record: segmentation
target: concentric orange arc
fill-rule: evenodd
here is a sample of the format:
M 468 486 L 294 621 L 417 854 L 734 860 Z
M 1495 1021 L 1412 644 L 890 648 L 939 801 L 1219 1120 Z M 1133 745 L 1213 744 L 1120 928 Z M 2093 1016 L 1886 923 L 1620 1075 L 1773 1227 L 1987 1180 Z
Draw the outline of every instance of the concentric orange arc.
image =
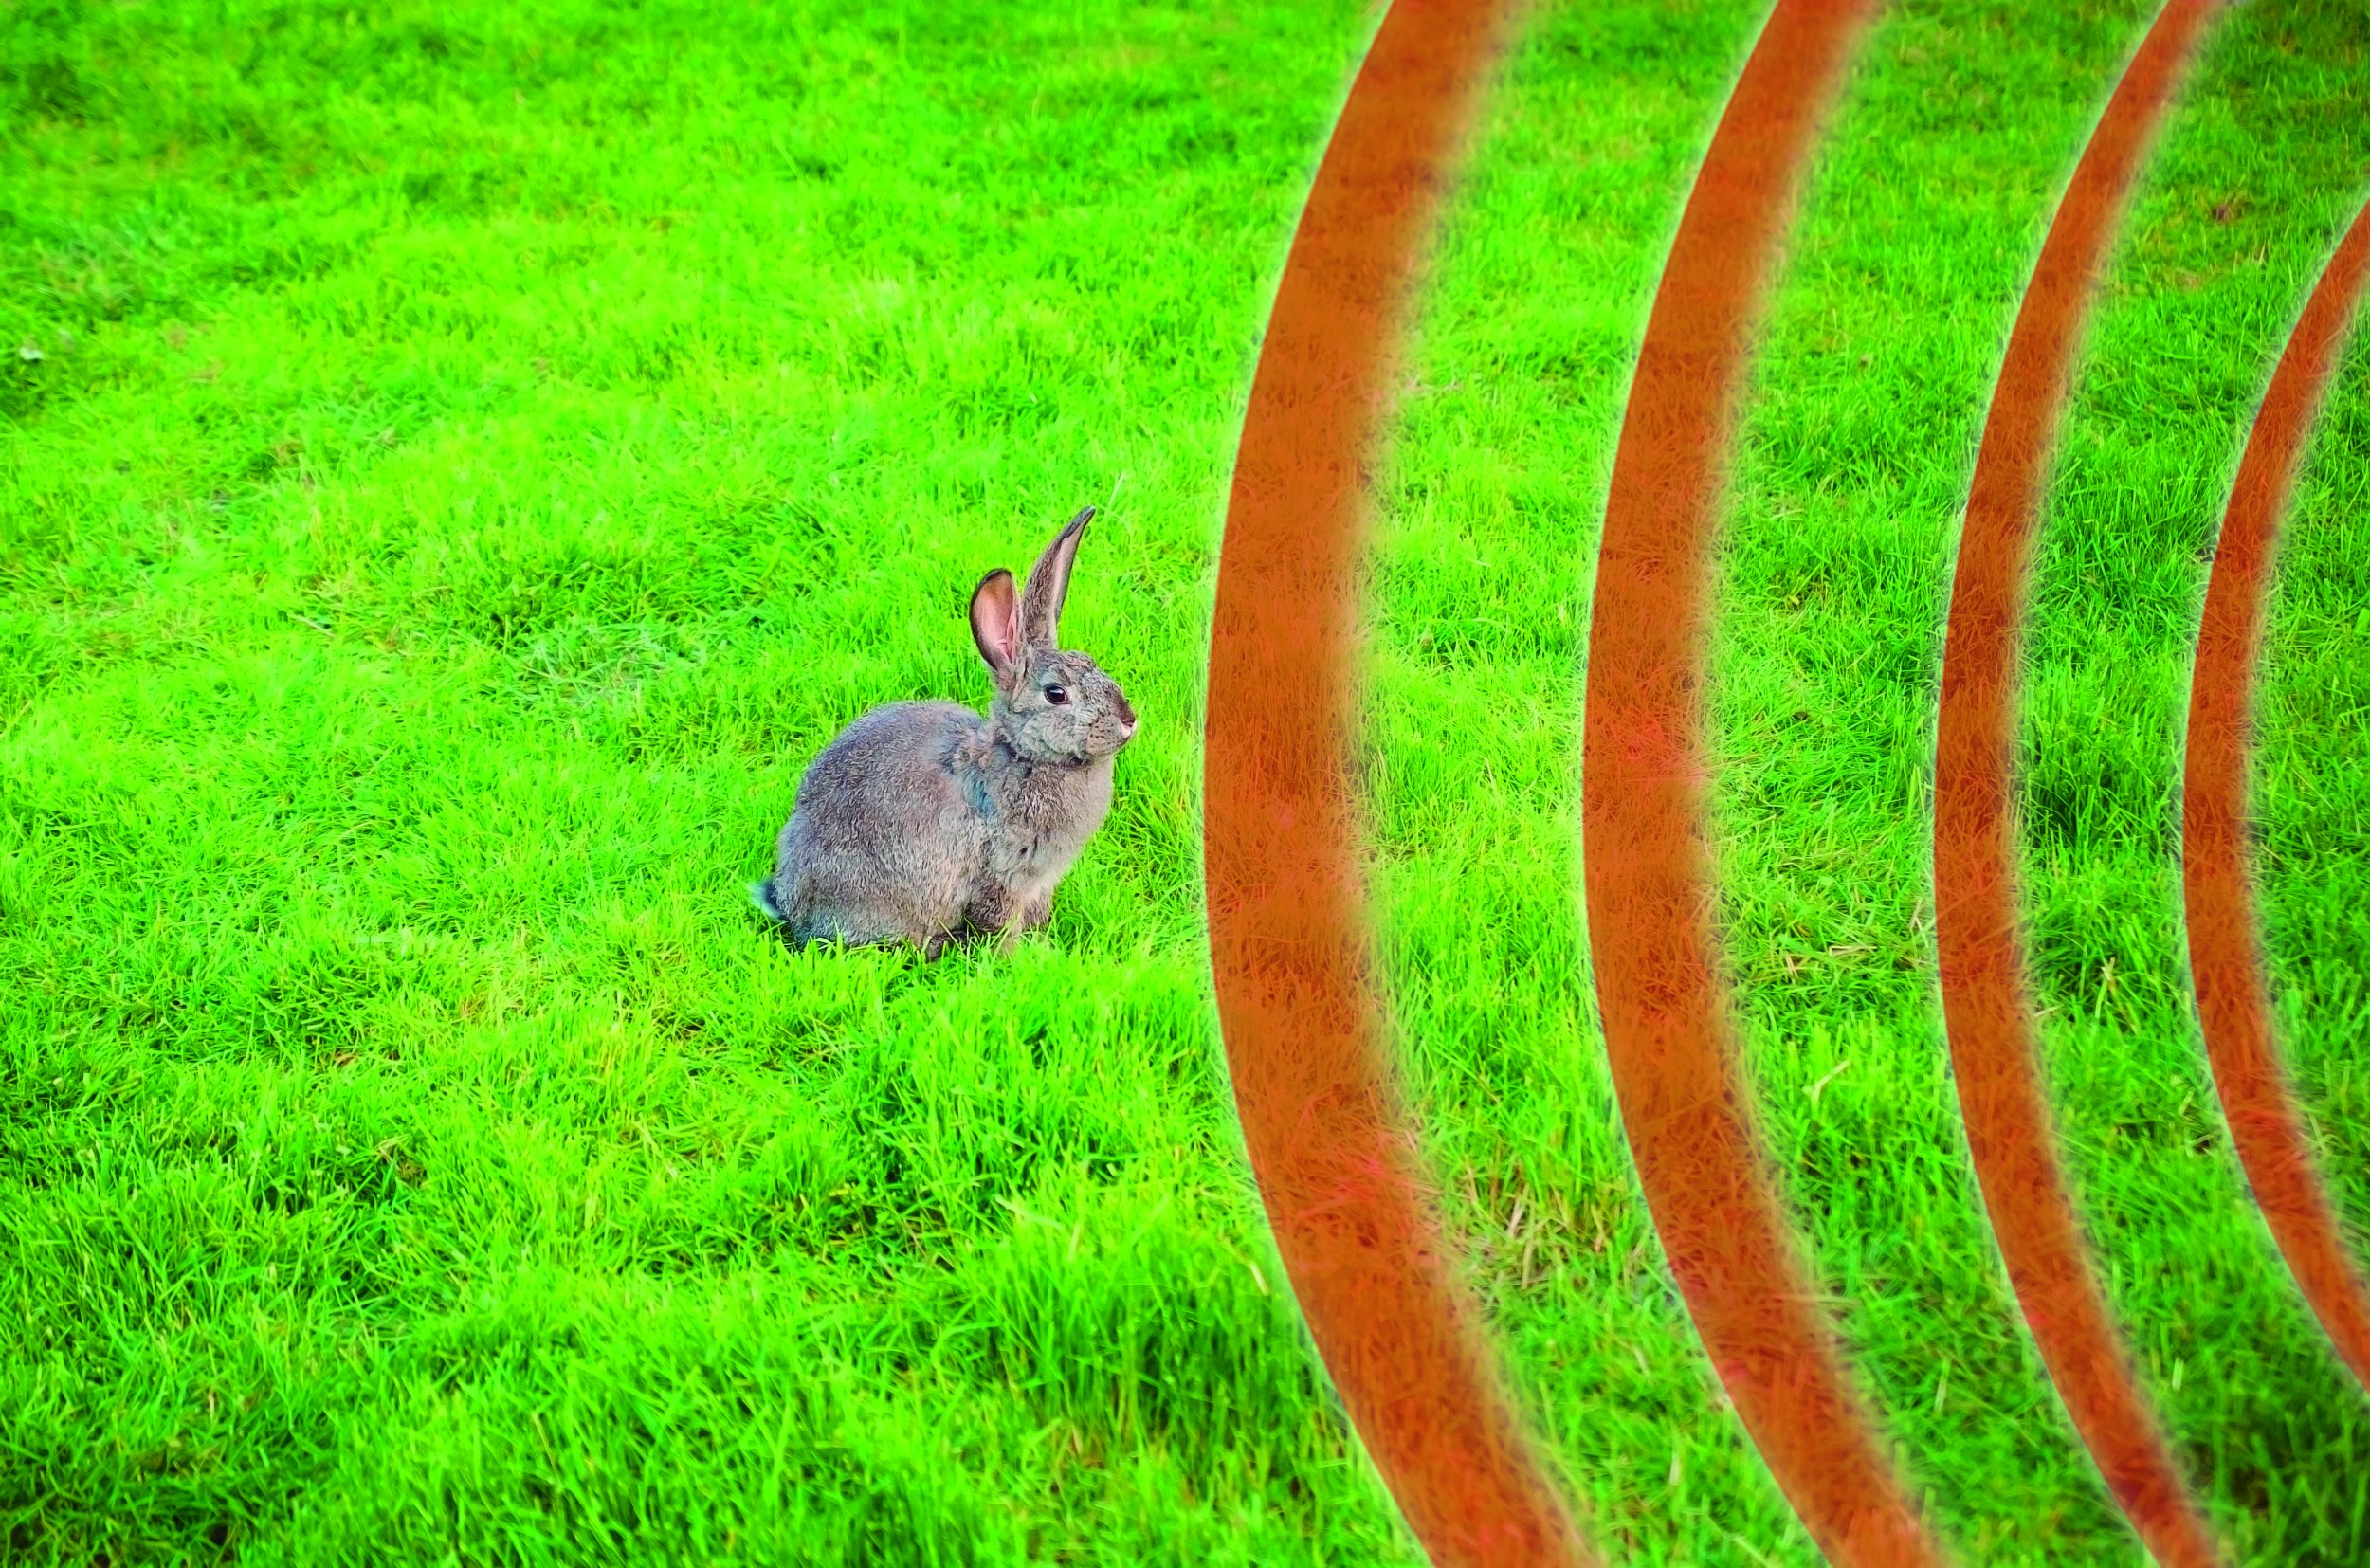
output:
M 2266 1221 L 2308 1304 L 2358 1380 L 2370 1387 L 2370 1293 L 2351 1259 L 2276 1055 L 2245 849 L 2251 712 L 2271 562 L 2296 474 L 2332 368 L 2342 354 L 2370 274 L 2370 208 L 2364 208 L 2344 237 L 2312 293 L 2273 374 L 2236 475 L 2206 593 L 2193 677 L 2183 787 L 2182 862 L 2191 967 L 2201 1028 L 2234 1145 Z
M 1726 106 L 1686 205 L 1650 314 L 1612 474 L 1590 636 L 1583 762 L 1584 877 L 1595 975 L 1611 1068 L 1640 1181 L 1679 1287 L 1714 1366 L 1779 1486 L 1828 1559 L 1856 1568 L 1942 1560 L 1852 1398 L 1796 1255 L 1733 1077 L 1725 1001 L 1714 974 L 1708 874 L 1701 840 L 1699 696 L 1720 467 L 1762 292 L 1817 123 L 1873 10 L 1852 0 L 1778 0 Z
M 2076 1429 L 2149 1551 L 2168 1568 L 2194 1568 L 2222 1560 L 2131 1373 L 2079 1235 L 2041 1087 L 2017 919 L 2010 802 L 2013 713 L 2031 538 L 2095 277 L 2143 155 L 2215 7 L 2215 0 L 2171 0 L 2155 20 L 2083 153 L 2049 232 L 2012 334 L 1977 459 L 1960 542 L 1946 634 L 1937 751 L 1935 880 L 1941 985 L 1954 1072 L 1971 1154 L 2003 1258 L 2031 1331 Z
M 1437 1564 L 1576 1564 L 1589 1555 L 1519 1432 L 1449 1269 L 1391 1084 L 1361 933 L 1358 828 L 1350 800 L 1354 635 L 1366 464 L 1387 407 L 1394 346 L 1421 246 L 1507 16 L 1498 0 L 1395 0 L 1359 71 L 1322 163 L 1285 268 L 1251 391 L 1220 555 L 1205 735 L 1205 869 L 1216 999 L 1242 1129 L 1281 1256 L 1318 1349 L 1383 1481 Z

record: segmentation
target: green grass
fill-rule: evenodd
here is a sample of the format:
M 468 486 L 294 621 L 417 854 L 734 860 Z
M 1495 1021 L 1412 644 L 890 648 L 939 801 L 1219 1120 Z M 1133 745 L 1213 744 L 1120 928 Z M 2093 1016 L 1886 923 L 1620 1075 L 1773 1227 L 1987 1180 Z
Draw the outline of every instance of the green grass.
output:
M 0 1559 L 42 1562 L 1417 1562 L 1305 1345 L 1244 1170 L 1213 1023 L 1198 893 L 1197 732 L 1214 546 L 1257 338 L 1299 201 L 1374 14 L 1364 6 L 382 6 L 148 4 L 18 6 L 0 28 Z M 2029 1344 L 1982 1218 L 1939 1035 L 1927 853 L 1933 706 L 1955 529 L 1993 372 L 2058 190 L 2148 7 L 1904 0 L 1879 24 L 1812 179 L 1743 427 L 1710 696 L 1723 926 L 1760 1119 L 1870 1395 L 1945 1536 L 1970 1563 L 2138 1561 Z M 1629 368 L 1688 179 L 1761 12 L 1740 0 L 1540 7 L 1504 75 L 1433 263 L 1376 523 L 1366 769 L 1380 951 L 1424 1146 L 1508 1374 L 1591 1528 L 1616 1561 L 1814 1562 L 1704 1363 L 1644 1218 L 1594 1029 L 1576 884 L 1578 700 L 1594 547 Z M 2147 1386 L 2241 1561 L 2352 1564 L 2370 1555 L 2370 1413 L 2301 1309 L 2230 1157 L 2185 996 L 2175 796 L 2193 622 L 2225 487 L 2271 357 L 2370 171 L 2370 23 L 2329 0 L 2256 0 L 2223 22 L 2137 203 L 2095 323 L 2039 558 L 2027 704 L 2026 880 L 2056 1105 L 2087 1219 Z M 961 598 L 1085 501 L 1110 504 L 1084 551 L 1065 630 L 1123 681 L 1146 723 L 1048 935 L 1007 957 L 790 955 L 746 907 L 803 764 L 840 723 L 888 699 L 986 696 Z M 2350 1216 L 2370 1224 L 2370 352 L 2351 356 L 2315 451 L 2280 581 L 2263 731 L 2264 891 L 2290 1048 Z

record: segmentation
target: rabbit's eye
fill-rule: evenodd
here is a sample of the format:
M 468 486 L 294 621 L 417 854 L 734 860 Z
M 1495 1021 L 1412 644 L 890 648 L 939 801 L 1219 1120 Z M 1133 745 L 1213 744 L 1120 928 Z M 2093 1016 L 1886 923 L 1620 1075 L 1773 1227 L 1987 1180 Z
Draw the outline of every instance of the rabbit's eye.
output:
M 1066 689 L 1058 684 L 1047 685 L 1044 689 L 1045 695 L 1049 702 L 1058 705 L 1065 705 L 1070 701 Z

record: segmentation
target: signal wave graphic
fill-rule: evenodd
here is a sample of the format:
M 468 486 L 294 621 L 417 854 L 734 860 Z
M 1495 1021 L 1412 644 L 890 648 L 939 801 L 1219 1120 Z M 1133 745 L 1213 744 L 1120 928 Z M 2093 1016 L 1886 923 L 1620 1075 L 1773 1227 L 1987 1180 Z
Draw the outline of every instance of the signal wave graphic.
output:
M 1510 0 L 1396 0 L 1357 76 L 1296 231 L 1253 382 L 1222 542 L 1205 729 L 1205 867 L 1215 994 L 1245 1142 L 1301 1312 L 1359 1436 L 1415 1535 L 1436 1563 L 1570 1564 L 1594 1559 L 1516 1418 L 1449 1268 L 1394 1089 L 1366 957 L 1348 754 L 1352 655 L 1368 458 L 1390 410 L 1385 388 L 1422 246 L 1509 16 Z M 1837 1360 L 1737 1085 L 1709 921 L 1698 709 L 1717 509 L 1734 404 L 1799 172 L 1876 0 L 1778 0 L 1751 51 L 1691 189 L 1649 319 L 1614 458 L 1590 633 L 1582 783 L 1583 870 L 1599 1010 L 1626 1132 L 1660 1242 L 1710 1361 L 1789 1504 L 1832 1561 L 1875 1568 L 1945 1561 Z M 2040 1088 L 2012 871 L 2011 732 L 2029 553 L 2086 313 L 2127 193 L 2220 0 L 2170 0 L 2152 21 L 2072 173 L 2009 338 L 1970 486 L 1945 641 L 1935 790 L 1935 891 L 1945 1020 L 1969 1148 L 2011 1284 L 2072 1424 L 2149 1554 L 2170 1568 L 2224 1560 L 2131 1373 L 2084 1248 Z M 2370 1294 L 2351 1264 L 2273 1056 L 2242 862 L 2246 717 L 2271 544 L 2316 401 L 2370 272 L 2370 211 L 2331 261 L 2276 372 L 2235 483 L 2199 636 L 2183 810 L 2184 875 L 2197 1002 L 2222 1103 L 2257 1200 L 2309 1304 L 2358 1376 L 2370 1382 Z

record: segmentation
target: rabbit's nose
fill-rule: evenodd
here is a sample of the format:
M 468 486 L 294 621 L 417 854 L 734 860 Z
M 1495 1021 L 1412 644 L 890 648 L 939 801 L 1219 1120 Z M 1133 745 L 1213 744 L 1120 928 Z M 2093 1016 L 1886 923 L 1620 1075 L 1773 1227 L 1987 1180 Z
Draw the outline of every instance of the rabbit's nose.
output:
M 1138 724 L 1137 714 L 1130 704 L 1122 695 L 1118 702 L 1119 716 L 1127 732 L 1132 735 Z

